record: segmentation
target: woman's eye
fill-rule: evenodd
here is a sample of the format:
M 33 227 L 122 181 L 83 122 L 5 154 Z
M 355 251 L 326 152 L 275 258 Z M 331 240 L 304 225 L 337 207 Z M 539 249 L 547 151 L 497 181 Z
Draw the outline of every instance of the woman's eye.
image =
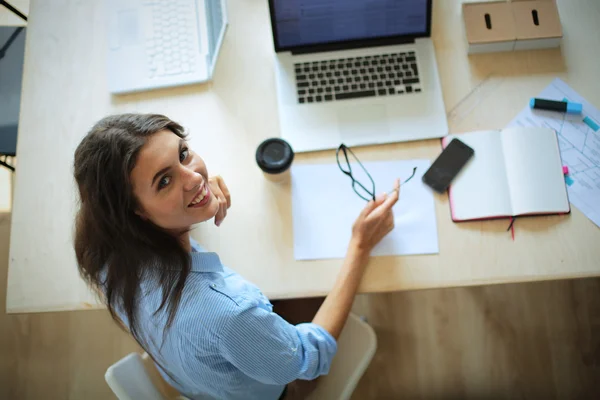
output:
M 163 176 L 165 177 L 162 177 L 158 184 L 158 188 L 159 190 L 164 188 L 165 187 L 170 183 L 171 179 L 171 177 L 167 176 Z
M 189 151 L 187 148 L 183 148 L 181 152 L 180 153 L 180 162 L 182 162 L 188 157 Z

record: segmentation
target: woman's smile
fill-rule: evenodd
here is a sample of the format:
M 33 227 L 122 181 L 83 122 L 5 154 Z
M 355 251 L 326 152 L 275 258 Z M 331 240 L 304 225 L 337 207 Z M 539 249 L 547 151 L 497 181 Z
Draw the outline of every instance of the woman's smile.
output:
M 162 229 L 178 232 L 187 231 L 193 225 L 215 218 L 220 208 L 220 192 L 216 190 L 210 180 L 206 166 L 202 158 L 189 148 L 184 138 L 178 136 L 171 131 L 165 129 L 151 135 L 141 149 L 131 173 L 132 179 L 133 193 L 139 202 L 138 215 L 151 221 Z M 219 221 L 223 219 L 219 213 Z
M 210 200 L 211 194 L 210 190 L 205 181 L 199 189 L 193 199 L 188 206 L 192 208 L 197 208 L 205 206 Z

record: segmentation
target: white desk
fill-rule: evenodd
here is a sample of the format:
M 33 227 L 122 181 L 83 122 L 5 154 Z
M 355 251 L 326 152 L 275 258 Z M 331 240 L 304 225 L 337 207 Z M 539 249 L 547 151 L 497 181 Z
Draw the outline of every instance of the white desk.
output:
M 266 0 L 229 0 L 230 24 L 213 83 L 117 97 L 109 95 L 106 84 L 104 5 L 102 1 L 31 1 L 18 149 L 18 166 L 12 223 L 7 306 L 9 312 L 66 310 L 96 307 L 95 299 L 78 277 L 71 241 L 76 198 L 72 175 L 73 150 L 93 123 L 109 113 L 136 112 L 161 112 L 182 123 L 192 134 L 191 145 L 205 158 L 210 172 L 223 175 L 233 194 L 233 206 L 220 229 L 206 223 L 193 233 L 206 248 L 218 252 L 224 262 L 258 285 L 272 298 L 322 295 L 330 289 L 341 263 L 337 260 L 298 262 L 293 260 L 290 190 L 264 180 L 254 161 L 255 146 L 266 137 L 279 136 L 272 62 L 273 54 Z M 555 279 L 600 275 L 600 230 L 575 208 L 571 215 L 523 219 L 518 221 L 514 243 L 506 232 L 506 220 L 455 224 L 450 220 L 447 196 L 438 196 L 436 202 L 440 248 L 440 255 L 373 258 L 360 289 L 364 292 L 374 292 Z M 565 34 L 562 49 L 468 56 L 464 44 L 459 0 L 435 1 L 433 33 L 451 132 L 501 128 L 556 76 L 560 76 L 590 101 L 600 107 L 600 82 L 598 76 L 600 32 L 598 28 L 600 1 L 561 1 L 559 5 Z M 421 142 L 369 147 L 355 150 L 361 160 L 387 159 L 434 158 L 440 151 L 439 139 Z M 334 151 L 297 156 L 297 163 L 334 162 Z M 480 88 L 464 99 L 482 81 Z

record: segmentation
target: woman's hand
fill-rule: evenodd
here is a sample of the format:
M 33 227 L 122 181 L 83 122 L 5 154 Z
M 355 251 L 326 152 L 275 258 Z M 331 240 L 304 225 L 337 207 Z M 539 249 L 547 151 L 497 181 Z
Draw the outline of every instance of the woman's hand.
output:
M 209 178 L 209 186 L 212 193 L 215 197 L 219 204 L 219 208 L 215 216 L 214 222 L 216 226 L 220 226 L 227 214 L 227 210 L 231 205 L 231 199 L 229 191 L 222 177 L 220 176 L 214 176 Z
M 399 180 L 396 180 L 394 191 L 389 195 L 380 196 L 374 201 L 370 201 L 361 213 L 355 222 L 352 229 L 352 237 L 347 254 L 337 279 L 329 294 L 319 309 L 312 322 L 322 327 L 337 339 L 340 335 L 345 324 L 367 264 L 369 255 L 374 246 L 394 228 L 394 220 L 392 209 L 393 205 L 398 201 L 400 186 Z
M 352 229 L 352 237 L 350 245 L 360 252 L 368 255 L 372 250 L 394 227 L 394 218 L 392 208 L 399 198 L 400 184 L 399 180 L 396 180 L 394 189 L 390 195 L 385 194 L 377 197 L 375 201 L 370 201 L 363 210 L 355 222 Z

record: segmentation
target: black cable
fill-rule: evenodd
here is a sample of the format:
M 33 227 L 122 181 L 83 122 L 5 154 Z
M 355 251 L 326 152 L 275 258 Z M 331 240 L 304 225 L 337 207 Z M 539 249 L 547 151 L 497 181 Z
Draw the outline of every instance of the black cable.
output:
M 9 38 L 8 40 L 2 48 L 0 48 L 0 61 L 6 54 L 6 52 L 22 30 L 24 30 L 24 28 L 22 27 L 18 27 Z
M 0 5 L 2 5 L 21 18 L 26 21 L 28 20 L 26 16 L 17 9 L 10 4 L 4 0 L 0 0 Z
M 7 168 L 13 172 L 15 171 L 15 168 L 12 166 L 3 161 L 0 161 L 0 166 L 3 166 Z

